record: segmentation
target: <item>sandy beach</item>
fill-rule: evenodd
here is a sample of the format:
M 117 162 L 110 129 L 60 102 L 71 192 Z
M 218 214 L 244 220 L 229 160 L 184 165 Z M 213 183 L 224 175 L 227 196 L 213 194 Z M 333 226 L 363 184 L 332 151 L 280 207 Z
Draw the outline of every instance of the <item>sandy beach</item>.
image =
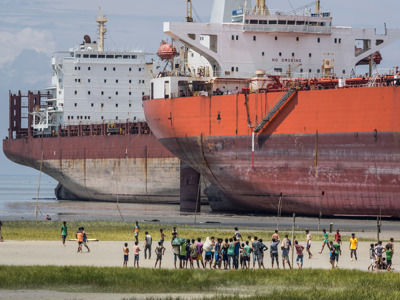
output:
M 107 241 L 91 242 L 88 244 L 91 251 L 89 253 L 84 246 L 83 253 L 77 253 L 77 242 L 68 241 L 63 248 L 61 241 L 7 241 L 0 244 L 0 265 L 33 265 L 78 266 L 115 267 L 122 267 L 123 259 L 123 255 L 122 251 L 125 241 Z M 358 260 L 350 260 L 349 242 L 345 242 L 342 247 L 342 254 L 339 260 L 339 267 L 347 269 L 356 269 L 366 271 L 370 261 L 368 253 L 370 242 L 360 242 L 358 252 Z M 306 251 L 304 257 L 304 268 L 330 269 L 329 258 L 329 253 L 326 247 L 321 255 L 317 252 L 321 250 L 322 242 L 314 241 L 311 249 L 314 257 L 308 260 Z M 174 265 L 172 249 L 169 241 L 165 241 L 166 252 L 163 257 L 162 268 L 173 269 Z M 144 253 L 143 242 L 141 242 L 140 267 L 147 268 L 154 268 L 155 256 L 154 250 L 157 242 L 153 242 L 152 253 L 151 259 L 144 259 Z M 267 251 L 264 260 L 264 264 L 267 268 L 271 268 L 271 260 Z M 398 261 L 395 254 L 393 261 L 393 268 L 397 271 L 400 266 L 400 260 Z M 133 254 L 131 254 L 128 263 L 128 267 L 133 267 Z M 134 242 L 128 241 L 132 253 Z M 304 247 L 306 242 L 300 242 Z

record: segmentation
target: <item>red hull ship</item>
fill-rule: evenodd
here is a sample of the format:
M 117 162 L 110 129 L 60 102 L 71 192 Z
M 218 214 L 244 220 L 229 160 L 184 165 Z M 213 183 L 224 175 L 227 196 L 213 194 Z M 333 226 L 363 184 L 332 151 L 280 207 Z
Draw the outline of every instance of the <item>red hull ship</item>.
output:
M 177 156 L 210 180 L 213 186 L 206 190 L 212 209 L 247 212 L 276 212 L 280 206 L 282 213 L 296 213 L 304 215 L 317 215 L 322 211 L 322 215 L 374 216 L 379 215 L 400 217 L 400 157 L 399 153 L 400 109 L 400 89 L 394 85 L 390 86 L 393 76 L 383 79 L 373 87 L 365 87 L 371 79 L 354 78 L 347 88 L 329 88 L 338 84 L 338 80 L 316 80 L 311 86 L 322 90 L 309 90 L 311 81 L 299 82 L 295 89 L 248 94 L 246 88 L 244 93 L 208 97 L 204 96 L 185 98 L 157 99 L 144 102 L 145 113 L 149 125 L 161 143 Z M 266 121 L 271 108 L 277 106 L 277 99 L 285 99 L 285 103 Z

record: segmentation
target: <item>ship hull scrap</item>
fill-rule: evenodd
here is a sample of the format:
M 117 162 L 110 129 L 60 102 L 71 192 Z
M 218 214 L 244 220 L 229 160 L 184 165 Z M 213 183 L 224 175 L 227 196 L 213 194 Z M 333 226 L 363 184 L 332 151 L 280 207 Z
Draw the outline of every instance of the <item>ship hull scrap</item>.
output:
M 125 134 L 119 135 L 68 136 L 52 137 L 30 137 L 3 140 L 3 151 L 9 159 L 19 164 L 24 165 L 40 170 L 52 177 L 60 183 L 56 190 L 56 194 L 59 199 L 74 200 L 74 199 L 85 200 L 131 202 L 141 202 L 145 203 L 154 202 L 179 203 L 179 188 L 180 162 L 150 134 Z
M 400 89 L 394 85 L 381 87 L 316 90 L 300 90 L 257 132 L 253 132 L 284 92 L 276 92 L 164 99 L 157 99 L 143 102 L 148 125 L 162 144 L 208 179 L 212 185 L 206 189 L 212 209 L 234 211 L 291 214 L 337 216 L 377 216 L 400 217 L 400 162 L 399 141 L 400 121 L 398 117 L 400 110 Z

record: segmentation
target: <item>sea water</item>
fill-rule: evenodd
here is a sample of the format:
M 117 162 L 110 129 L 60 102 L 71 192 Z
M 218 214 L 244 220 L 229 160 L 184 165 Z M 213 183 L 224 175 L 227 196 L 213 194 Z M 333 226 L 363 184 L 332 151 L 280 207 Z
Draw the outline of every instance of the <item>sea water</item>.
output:
M 44 208 L 50 203 L 59 203 L 55 196 L 54 190 L 57 185 L 57 181 L 50 177 L 44 174 L 42 174 L 39 182 L 39 175 L 0 175 L 0 220 L 11 219 L 30 219 L 35 216 L 35 208 L 38 213 L 38 219 L 45 219 L 48 212 L 41 210 L 42 206 Z

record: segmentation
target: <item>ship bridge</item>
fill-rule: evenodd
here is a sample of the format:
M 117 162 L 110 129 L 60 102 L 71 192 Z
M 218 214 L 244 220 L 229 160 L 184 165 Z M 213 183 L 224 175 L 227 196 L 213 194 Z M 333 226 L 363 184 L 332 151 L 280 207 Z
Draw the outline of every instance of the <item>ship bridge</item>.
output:
M 206 23 L 182 22 L 164 22 L 164 32 L 189 49 L 188 65 L 192 73 L 196 70 L 206 67 L 214 77 L 227 77 L 240 78 L 253 76 L 258 69 L 266 69 L 267 73 L 291 77 L 296 73 L 304 77 L 322 77 L 323 72 L 322 67 L 324 53 L 334 53 L 334 68 L 332 72 L 333 76 L 347 78 L 354 74 L 356 65 L 361 61 L 369 58 L 377 52 L 400 38 L 400 29 L 385 29 L 384 34 L 377 34 L 376 29 L 368 28 L 353 28 L 346 26 L 332 26 L 332 16 L 330 12 L 321 12 L 318 6 L 316 12 L 299 14 L 268 10 L 265 6 L 251 11 L 247 8 L 240 7 L 244 1 L 215 0 L 210 22 Z

